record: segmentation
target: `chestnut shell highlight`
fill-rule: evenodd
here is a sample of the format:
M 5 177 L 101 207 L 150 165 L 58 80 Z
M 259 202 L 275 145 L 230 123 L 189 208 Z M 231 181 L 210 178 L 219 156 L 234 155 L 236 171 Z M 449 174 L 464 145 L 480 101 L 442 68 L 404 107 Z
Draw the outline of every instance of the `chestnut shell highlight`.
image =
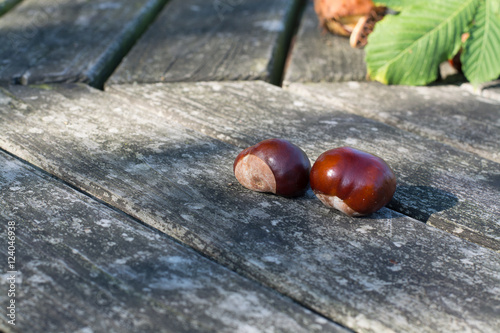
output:
M 396 177 L 385 161 L 378 157 L 363 151 L 348 147 L 342 147 L 327 151 L 318 157 L 311 170 L 310 177 L 311 188 L 316 195 L 325 205 L 339 210 L 350 216 L 361 216 L 370 214 L 385 206 L 391 199 L 396 189 Z
M 269 139 L 258 143 L 242 151 L 236 158 L 233 166 L 233 170 L 238 181 L 245 187 L 252 190 L 262 192 L 268 192 L 287 197 L 293 197 L 303 195 L 307 190 L 309 183 L 309 174 L 311 166 L 309 159 L 302 149 L 286 140 L 280 139 Z

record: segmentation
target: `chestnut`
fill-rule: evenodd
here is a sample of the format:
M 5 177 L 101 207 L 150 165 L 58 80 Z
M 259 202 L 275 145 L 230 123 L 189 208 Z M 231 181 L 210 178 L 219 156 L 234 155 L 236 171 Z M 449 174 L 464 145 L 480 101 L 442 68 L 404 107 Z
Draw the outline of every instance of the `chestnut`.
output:
M 383 159 L 366 152 L 349 147 L 342 147 L 326 151 L 320 155 L 311 169 L 310 180 L 311 187 L 316 196 L 327 206 L 337 209 L 350 216 L 361 216 L 370 214 L 377 211 L 390 201 L 396 189 L 396 178 L 393 172 Z
M 268 192 L 287 197 L 292 197 L 301 195 L 305 193 L 309 184 L 309 174 L 311 166 L 309 159 L 302 149 L 286 140 L 280 139 L 267 139 L 242 151 L 236 158 L 234 162 L 233 169 L 235 176 L 241 185 L 251 190 L 262 192 Z

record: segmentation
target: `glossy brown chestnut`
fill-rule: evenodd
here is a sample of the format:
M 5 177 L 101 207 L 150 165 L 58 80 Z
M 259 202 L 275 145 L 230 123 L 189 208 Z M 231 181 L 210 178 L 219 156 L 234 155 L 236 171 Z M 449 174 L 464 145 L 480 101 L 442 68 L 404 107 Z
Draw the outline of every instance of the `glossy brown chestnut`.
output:
M 297 146 L 285 140 L 279 139 L 269 139 L 261 142 L 242 151 L 236 158 L 233 167 L 235 176 L 240 183 L 248 189 L 260 192 L 268 192 L 287 197 L 298 196 L 304 194 L 308 187 L 311 164 L 306 154 Z
M 325 205 L 339 210 L 350 216 L 359 216 L 371 214 L 386 205 L 391 199 L 396 189 L 396 177 L 385 161 L 378 157 L 350 147 L 343 147 L 330 150 L 320 155 L 312 167 L 310 175 L 310 182 L 312 190 Z

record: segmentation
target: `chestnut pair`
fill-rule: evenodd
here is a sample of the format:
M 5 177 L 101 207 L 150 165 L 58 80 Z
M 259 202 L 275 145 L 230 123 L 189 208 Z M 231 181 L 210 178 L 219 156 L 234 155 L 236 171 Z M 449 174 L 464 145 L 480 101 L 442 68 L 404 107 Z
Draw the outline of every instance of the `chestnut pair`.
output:
M 293 197 L 303 195 L 307 190 L 309 183 L 316 196 L 328 207 L 337 209 L 350 216 L 361 216 L 371 214 L 386 205 L 391 199 L 396 189 L 396 178 L 392 170 L 381 158 L 353 148 L 345 147 L 329 150 L 320 155 L 312 167 L 308 157 L 302 149 L 286 140 L 278 139 L 268 139 L 244 150 L 237 156 L 233 167 L 236 178 L 243 186 L 251 190 L 262 192 L 268 192 L 287 197 Z

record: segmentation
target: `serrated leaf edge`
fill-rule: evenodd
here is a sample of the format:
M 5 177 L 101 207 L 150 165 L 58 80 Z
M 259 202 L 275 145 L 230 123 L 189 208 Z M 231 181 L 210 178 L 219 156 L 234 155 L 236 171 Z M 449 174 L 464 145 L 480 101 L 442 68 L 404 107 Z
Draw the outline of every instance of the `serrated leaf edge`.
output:
M 452 20 L 452 18 L 457 16 L 464 10 L 473 3 L 479 0 L 469 0 L 463 2 L 462 6 L 446 19 L 444 20 L 434 28 L 428 31 L 427 33 L 416 40 L 406 48 L 401 51 L 397 56 L 389 61 L 383 66 L 377 69 L 374 78 L 378 81 L 388 85 L 387 80 L 376 79 L 379 75 L 382 70 L 386 72 L 389 66 L 391 65 L 407 53 L 412 50 L 424 36 L 428 36 L 440 30 L 444 25 L 449 24 Z M 462 31 L 457 35 L 461 36 Z M 456 49 L 455 45 L 452 49 Z M 451 53 L 448 57 L 452 57 Z M 370 78 L 371 76 L 369 72 Z

